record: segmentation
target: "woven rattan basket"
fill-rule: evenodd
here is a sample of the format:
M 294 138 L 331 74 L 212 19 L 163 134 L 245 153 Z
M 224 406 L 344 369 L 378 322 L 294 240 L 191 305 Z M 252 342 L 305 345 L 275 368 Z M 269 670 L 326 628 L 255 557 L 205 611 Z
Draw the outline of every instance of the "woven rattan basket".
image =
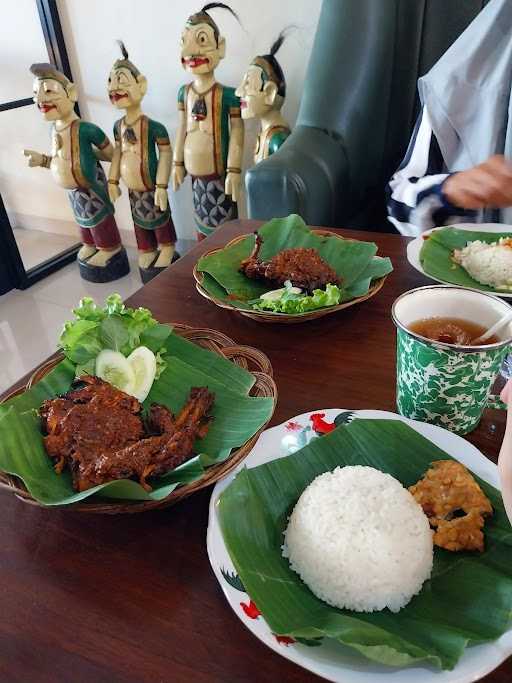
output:
M 111 514 L 133 513 L 167 507 L 218 481 L 229 473 L 248 455 L 261 433 L 266 428 L 265 423 L 255 435 L 239 448 L 233 451 L 226 461 L 209 467 L 202 478 L 196 481 L 179 487 L 163 500 L 155 501 L 115 501 L 94 496 L 81 503 L 51 507 L 64 508 L 80 512 Z M 238 345 L 232 340 L 220 332 L 208 329 L 200 329 L 178 324 L 172 324 L 174 332 L 198 345 L 224 357 L 253 374 L 255 383 L 250 392 L 251 396 L 267 397 L 274 398 L 274 405 L 277 400 L 277 388 L 272 376 L 272 369 L 269 359 L 260 351 L 251 347 Z M 14 494 L 22 501 L 35 506 L 46 507 L 34 499 L 18 477 L 0 471 L 0 489 Z M 62 355 L 46 362 L 35 371 L 25 386 L 13 392 L 3 400 L 7 400 L 29 389 L 62 360 Z
M 339 311 L 362 302 L 374 296 L 383 286 L 387 276 L 374 280 L 371 285 L 367 294 L 337 305 L 300 314 L 285 314 L 254 310 L 243 310 L 234 306 L 227 301 L 219 299 L 211 295 L 203 286 L 204 278 L 203 273 L 197 270 L 197 263 L 192 271 L 196 282 L 196 288 L 199 294 L 219 307 L 234 311 L 246 317 L 262 323 L 274 323 L 291 324 L 305 322 L 333 314 Z M 202 256 L 208 256 L 234 245 L 250 236 L 243 235 L 233 239 L 224 247 L 211 250 Z M 333 236 L 341 240 L 348 239 L 328 230 L 315 229 L 311 231 L 322 236 Z

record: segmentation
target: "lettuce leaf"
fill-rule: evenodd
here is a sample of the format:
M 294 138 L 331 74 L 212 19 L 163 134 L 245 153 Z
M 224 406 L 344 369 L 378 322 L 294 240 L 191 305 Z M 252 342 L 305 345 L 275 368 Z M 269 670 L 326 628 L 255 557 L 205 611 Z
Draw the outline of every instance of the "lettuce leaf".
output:
M 325 307 L 336 305 L 340 303 L 342 295 L 342 291 L 337 285 L 327 284 L 325 290 L 318 289 L 314 290 L 312 295 L 295 294 L 290 291 L 292 285 L 287 282 L 285 285 L 285 290 L 279 299 L 274 301 L 261 299 L 257 300 L 252 306 L 259 310 L 269 310 L 279 313 L 294 314 L 301 313 Z
M 65 323 L 58 345 L 63 351 L 65 356 L 76 365 L 76 374 L 91 373 L 94 369 L 94 361 L 100 351 L 104 349 L 119 351 L 127 356 L 138 346 L 145 345 L 157 355 L 157 377 L 162 373 L 167 364 L 165 358 L 166 351 L 165 343 L 172 330 L 169 326 L 158 323 L 149 310 L 141 307 L 134 309 L 126 307 L 119 294 L 112 294 L 106 299 L 103 307 L 97 305 L 91 297 L 84 297 L 73 311 L 75 319 Z

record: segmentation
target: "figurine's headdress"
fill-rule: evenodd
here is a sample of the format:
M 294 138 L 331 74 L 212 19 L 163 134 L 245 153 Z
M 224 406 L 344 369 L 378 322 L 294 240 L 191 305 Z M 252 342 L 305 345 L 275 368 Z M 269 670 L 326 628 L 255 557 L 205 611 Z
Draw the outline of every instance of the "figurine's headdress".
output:
M 286 29 L 280 32 L 278 37 L 272 45 L 268 54 L 258 56 L 253 59 L 252 64 L 261 68 L 262 74 L 263 85 L 268 81 L 274 82 L 277 86 L 277 94 L 284 98 L 286 94 L 286 83 L 284 73 L 280 65 L 275 56 L 285 40 L 286 34 Z
M 30 66 L 30 72 L 37 78 L 41 80 L 46 79 L 50 79 L 58 81 L 64 88 L 67 94 L 72 82 L 67 77 L 54 66 L 48 63 L 35 63 Z
M 191 15 L 187 20 L 186 25 L 190 26 L 205 23 L 212 27 L 217 45 L 219 40 L 220 32 L 218 25 L 210 15 L 209 10 L 217 8 L 224 9 L 228 11 L 240 22 L 239 18 L 236 12 L 227 5 L 219 2 L 205 4 L 200 11 Z
M 124 67 L 130 71 L 136 80 L 140 76 L 140 72 L 136 66 L 129 60 L 128 52 L 123 41 L 119 40 L 117 42 L 120 48 L 122 54 L 122 58 L 115 61 L 113 68 L 116 69 Z

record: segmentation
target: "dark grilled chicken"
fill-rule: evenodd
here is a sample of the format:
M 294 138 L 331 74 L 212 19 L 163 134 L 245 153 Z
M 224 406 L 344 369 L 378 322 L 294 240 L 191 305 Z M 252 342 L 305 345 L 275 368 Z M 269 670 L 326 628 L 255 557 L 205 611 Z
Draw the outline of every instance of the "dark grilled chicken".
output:
M 173 469 L 190 457 L 196 439 L 205 437 L 210 421 L 208 413 L 213 404 L 214 396 L 205 387 L 192 389 L 187 403 L 175 419 L 164 406 L 153 406 L 150 418 L 151 429 L 162 429 L 161 435 L 148 437 L 112 454 L 101 456 L 95 464 L 94 479 L 105 480 L 137 477 L 142 486 L 147 487 L 146 479 L 150 476 L 158 475 Z
M 305 290 L 310 293 L 315 289 L 324 288 L 327 284 L 340 285 L 341 281 L 337 274 L 331 266 L 323 260 L 315 249 L 297 248 L 283 250 L 268 261 L 260 261 L 258 257 L 263 241 L 260 235 L 256 232 L 256 239 L 254 249 L 251 255 L 241 262 L 240 271 L 251 279 L 266 280 L 273 286 L 280 287 L 287 281 L 291 281 L 292 285 Z
M 72 474 L 74 488 L 79 491 L 116 479 L 136 477 L 145 488 L 150 489 L 146 481 L 147 476 L 160 474 L 176 467 L 192 455 L 195 439 L 205 436 L 209 423 L 208 413 L 215 398 L 206 388 L 193 388 L 188 401 L 176 419 L 166 407 L 156 404 L 151 407 L 146 426 L 141 417 L 142 406 L 139 401 L 98 378 L 86 376 L 79 380 L 82 387 L 72 390 L 62 397 L 45 401 L 40 409 L 42 427 L 45 434 L 44 442 L 47 453 L 55 461 L 55 469 L 59 474 L 67 465 Z

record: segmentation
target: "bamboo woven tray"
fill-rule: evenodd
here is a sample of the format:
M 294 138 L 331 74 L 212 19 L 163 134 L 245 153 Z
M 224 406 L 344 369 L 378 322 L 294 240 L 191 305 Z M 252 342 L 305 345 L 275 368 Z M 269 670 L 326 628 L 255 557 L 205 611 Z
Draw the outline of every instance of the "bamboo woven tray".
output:
M 202 488 L 212 485 L 232 471 L 249 453 L 266 426 L 267 421 L 255 435 L 239 448 L 233 451 L 228 459 L 223 462 L 208 468 L 203 476 L 195 482 L 178 487 L 167 497 L 158 501 L 117 501 L 94 496 L 80 503 L 52 507 L 80 512 L 111 514 L 142 512 L 170 506 L 191 495 Z M 172 323 L 174 332 L 198 345 L 230 360 L 237 365 L 251 372 L 255 379 L 255 383 L 250 392 L 251 396 L 274 398 L 274 406 L 277 401 L 277 387 L 272 377 L 273 373 L 271 364 L 267 356 L 255 348 L 239 345 L 222 333 L 210 329 L 194 328 L 184 325 Z M 41 504 L 32 497 L 18 477 L 0 471 L 0 489 L 12 493 L 25 503 L 40 507 L 48 507 Z M 62 360 L 63 356 L 59 356 L 46 362 L 37 368 L 25 386 L 12 392 L 4 401 L 28 390 Z
M 387 276 L 375 279 L 372 283 L 367 294 L 336 305 L 299 314 L 287 314 L 253 310 L 243 310 L 234 306 L 227 301 L 219 299 L 210 294 L 203 286 L 204 277 L 202 272 L 198 271 L 196 262 L 193 271 L 193 275 L 196 282 L 196 288 L 199 294 L 219 307 L 233 311 L 261 323 L 274 323 L 291 324 L 305 322 L 333 314 L 348 307 L 358 304 L 374 296 L 383 286 Z M 203 256 L 208 256 L 234 245 L 250 236 L 242 235 L 233 239 L 223 247 L 206 252 Z M 341 240 L 348 239 L 328 230 L 317 229 L 310 231 L 323 236 L 334 236 Z M 358 241 L 352 239 L 348 241 Z

